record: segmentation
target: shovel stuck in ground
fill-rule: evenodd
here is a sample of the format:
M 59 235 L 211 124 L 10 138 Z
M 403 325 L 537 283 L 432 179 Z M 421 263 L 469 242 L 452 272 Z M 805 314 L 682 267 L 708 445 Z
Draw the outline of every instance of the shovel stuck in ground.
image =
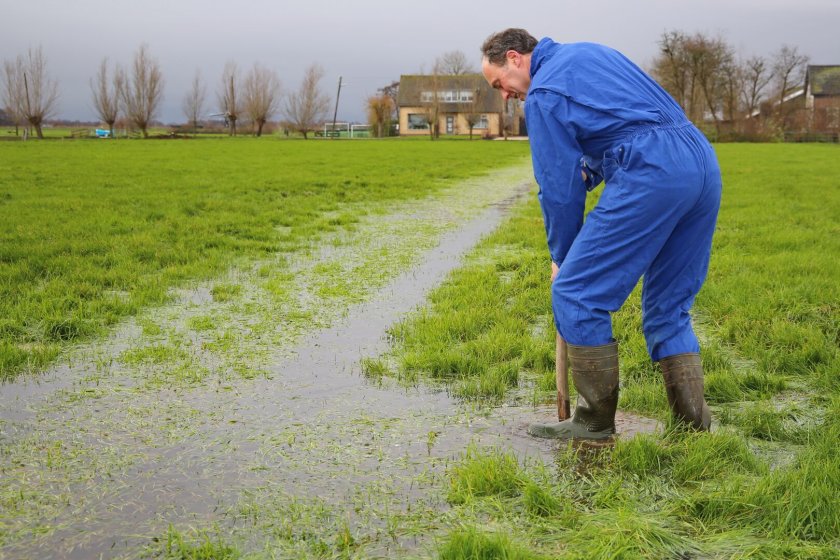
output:
M 556 338 L 556 374 L 557 396 L 557 404 L 558 420 L 562 421 L 570 418 L 570 404 L 568 384 L 568 372 L 567 347 L 565 342 L 558 332 Z

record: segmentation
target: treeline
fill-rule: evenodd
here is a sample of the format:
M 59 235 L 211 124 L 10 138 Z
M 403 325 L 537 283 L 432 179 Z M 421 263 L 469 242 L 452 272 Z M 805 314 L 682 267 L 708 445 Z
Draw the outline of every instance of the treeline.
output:
M 302 133 L 305 138 L 323 122 L 331 103 L 330 97 L 321 91 L 320 83 L 324 73 L 320 65 L 312 64 L 307 69 L 300 87 L 295 91 L 285 93 L 276 72 L 256 64 L 243 75 L 235 62 L 228 62 L 224 68 L 216 93 L 216 105 L 208 101 L 207 88 L 198 70 L 189 90 L 182 99 L 182 111 L 194 131 L 206 117 L 222 117 L 230 135 L 237 135 L 243 121 L 250 126 L 253 134 L 260 137 L 268 120 L 280 116 L 282 128 Z M 90 82 L 92 104 L 100 121 L 109 127 L 112 136 L 117 125 L 138 131 L 147 138 L 150 125 L 155 121 L 163 99 L 164 80 L 158 60 L 150 55 L 147 45 L 140 45 L 129 66 L 111 65 L 105 57 Z M 43 49 L 39 47 L 10 60 L 4 60 L 0 101 L 0 116 L 13 125 L 17 134 L 23 128 L 25 134 L 32 133 L 43 139 L 42 124 L 55 115 L 59 95 L 57 83 L 50 77 Z
M 719 139 L 737 139 L 760 140 L 782 139 L 785 132 L 813 125 L 813 120 L 804 117 L 804 96 L 792 95 L 803 89 L 809 57 L 793 46 L 784 45 L 770 56 L 755 55 L 745 58 L 737 55 L 734 47 L 721 37 L 698 33 L 690 34 L 680 31 L 666 31 L 659 40 L 659 52 L 650 69 L 653 75 L 681 105 L 689 118 L 709 135 Z

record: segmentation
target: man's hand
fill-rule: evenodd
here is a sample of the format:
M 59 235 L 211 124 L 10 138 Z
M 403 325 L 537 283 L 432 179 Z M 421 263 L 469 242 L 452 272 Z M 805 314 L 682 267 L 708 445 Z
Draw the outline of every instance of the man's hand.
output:
M 554 262 L 552 260 L 551 265 L 551 271 L 550 282 L 553 283 L 557 275 L 559 270 L 559 266 Z

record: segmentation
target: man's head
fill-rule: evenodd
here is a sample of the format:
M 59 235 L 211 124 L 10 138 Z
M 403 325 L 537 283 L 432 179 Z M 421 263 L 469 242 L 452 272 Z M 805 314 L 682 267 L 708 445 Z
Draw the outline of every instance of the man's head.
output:
M 481 50 L 483 55 L 482 66 L 482 73 L 489 84 L 500 92 L 504 99 L 514 98 L 524 100 L 530 85 L 530 56 L 538 41 L 525 30 L 516 28 L 510 28 L 490 36 L 483 44 Z

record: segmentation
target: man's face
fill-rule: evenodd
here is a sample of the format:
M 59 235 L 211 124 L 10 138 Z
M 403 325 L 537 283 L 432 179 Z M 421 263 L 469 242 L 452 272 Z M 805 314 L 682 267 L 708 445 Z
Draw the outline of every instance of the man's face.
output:
M 515 51 L 511 50 L 506 53 L 505 65 L 492 64 L 485 56 L 482 62 L 482 73 L 489 84 L 500 92 L 504 100 L 512 98 L 524 101 L 530 85 L 530 57 L 522 55 Z

